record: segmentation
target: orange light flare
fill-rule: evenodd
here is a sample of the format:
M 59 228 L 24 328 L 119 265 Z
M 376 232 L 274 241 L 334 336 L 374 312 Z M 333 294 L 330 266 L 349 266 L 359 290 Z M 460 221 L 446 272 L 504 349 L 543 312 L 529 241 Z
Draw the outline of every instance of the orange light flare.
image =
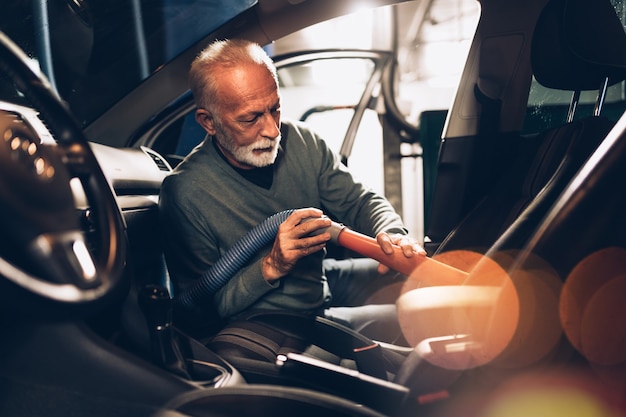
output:
M 435 364 L 448 369 L 468 369 L 489 364 L 493 369 L 507 369 L 524 367 L 536 363 L 550 355 L 561 340 L 562 330 L 558 311 L 561 280 L 557 273 L 548 263 L 536 256 L 515 251 L 504 251 L 487 256 L 471 251 L 452 251 L 436 256 L 436 261 L 467 271 L 467 277 L 462 285 L 432 285 L 434 278 L 423 279 L 425 274 L 437 271 L 418 268 L 411 274 L 398 301 L 399 318 L 405 337 L 414 346 L 418 346 L 420 352 L 425 352 L 425 358 Z M 423 345 L 430 342 L 435 347 L 430 353 Z
M 467 369 L 487 364 L 493 360 L 507 347 L 513 336 L 517 327 L 519 314 L 519 301 L 515 286 L 504 269 L 495 261 L 478 253 L 470 251 L 452 251 L 437 256 L 430 262 L 425 262 L 419 265 L 413 270 L 397 303 L 400 324 L 406 339 L 412 346 L 416 346 L 427 360 L 436 365 L 448 369 Z M 450 266 L 467 274 L 462 282 L 449 285 L 445 282 L 437 285 L 437 277 L 446 274 Z M 446 265 L 448 268 L 436 269 L 437 264 Z M 424 344 L 430 345 L 431 349 L 425 349 Z
M 624 294 L 626 294 L 626 249 L 618 247 L 610 247 L 595 252 L 579 262 L 569 275 L 564 285 L 560 302 L 560 317 L 565 333 L 572 345 L 594 365 L 595 369 L 617 378 L 624 388 L 626 377 L 626 309 L 624 305 Z
M 558 371 L 552 370 L 518 375 L 501 383 L 497 386 L 481 390 L 471 389 L 438 416 L 459 415 L 471 417 L 559 416 L 578 417 L 624 417 L 626 411 L 621 393 L 606 385 L 588 373 L 562 369 Z
M 492 364 L 499 368 L 519 368 L 528 366 L 538 362 L 550 356 L 559 345 L 563 333 L 558 313 L 559 299 L 562 287 L 562 281 L 559 275 L 551 265 L 536 255 L 514 251 L 497 253 L 494 257 L 498 263 L 506 268 L 515 286 L 519 301 L 519 319 L 517 328 L 513 337 L 508 346 Z M 513 266 L 516 261 L 521 263 Z

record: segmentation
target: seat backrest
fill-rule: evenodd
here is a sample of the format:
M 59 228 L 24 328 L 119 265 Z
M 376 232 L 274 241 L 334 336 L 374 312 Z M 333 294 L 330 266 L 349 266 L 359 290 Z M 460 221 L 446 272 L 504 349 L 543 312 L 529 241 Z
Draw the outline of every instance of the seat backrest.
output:
M 510 239 L 508 245 L 512 248 L 533 230 L 557 196 L 613 126 L 613 122 L 603 117 L 591 117 L 555 128 L 525 140 L 519 144 L 516 160 L 511 164 L 510 168 L 498 183 L 445 239 L 438 249 L 438 253 L 454 250 L 470 250 L 485 253 L 496 241 L 515 221 L 519 220 L 516 240 Z
M 510 237 L 505 244 L 513 248 L 532 232 L 551 205 L 566 185 L 610 130 L 614 123 L 597 115 L 567 123 L 532 136 L 520 138 L 516 159 L 498 183 L 451 232 L 438 248 L 437 253 L 459 249 L 474 250 L 483 253 L 516 221 L 515 232 L 507 231 Z M 546 6 L 538 19 L 532 42 L 531 56 L 534 75 L 538 82 L 549 88 L 576 92 L 601 89 L 605 81 L 609 85 L 626 80 L 626 36 L 621 23 L 609 1 L 551 0 Z

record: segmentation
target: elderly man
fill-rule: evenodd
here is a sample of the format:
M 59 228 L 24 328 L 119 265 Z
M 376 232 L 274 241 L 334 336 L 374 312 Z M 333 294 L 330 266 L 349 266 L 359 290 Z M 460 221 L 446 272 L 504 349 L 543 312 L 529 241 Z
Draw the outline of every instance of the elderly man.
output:
M 393 244 L 401 246 L 406 257 L 426 255 L 417 241 L 406 236 L 406 228 L 387 200 L 356 181 L 324 141 L 303 124 L 281 121 L 281 107 L 277 73 L 272 61 L 259 45 L 241 40 L 215 41 L 197 56 L 190 69 L 190 85 L 197 107 L 195 118 L 207 133 L 207 137 L 163 182 L 160 199 L 160 208 L 168 266 L 177 292 L 184 291 L 210 267 L 249 230 L 273 214 L 288 209 L 296 209 L 280 226 L 273 243 L 264 248 L 213 295 L 213 302 L 221 318 L 227 321 L 249 317 L 251 313 L 266 311 L 289 311 L 324 316 L 347 325 L 373 339 L 391 342 L 401 339 L 393 304 L 363 305 L 369 284 L 382 280 L 389 269 L 369 259 L 332 260 L 325 257 L 329 233 L 313 233 L 329 226 L 331 221 L 324 214 L 362 233 L 375 236 L 384 252 L 391 253 Z

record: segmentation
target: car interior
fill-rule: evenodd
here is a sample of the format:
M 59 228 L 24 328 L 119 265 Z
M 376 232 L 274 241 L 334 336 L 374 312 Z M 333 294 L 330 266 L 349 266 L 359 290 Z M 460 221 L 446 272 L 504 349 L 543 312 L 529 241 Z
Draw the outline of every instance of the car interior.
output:
M 435 142 L 426 176 L 424 188 L 431 187 L 425 246 L 434 263 L 426 263 L 387 288 L 395 297 L 410 348 L 371 340 L 322 316 L 311 322 L 291 313 L 267 313 L 268 328 L 260 321 L 222 325 L 212 311 L 182 309 L 173 288 L 163 253 L 158 213 L 160 183 L 182 159 L 163 138 L 194 109 L 183 82 L 188 64 L 207 40 L 238 35 L 265 45 L 298 28 L 284 23 L 291 13 L 311 13 L 311 23 L 349 12 L 340 5 L 318 8 L 303 0 L 281 15 L 278 1 L 237 2 L 250 7 L 183 53 L 176 64 L 148 78 L 138 94 L 108 108 L 99 119 L 85 126 L 44 76 L 32 70 L 28 57 L 0 28 L 0 93 L 8 84 L 19 93 L 15 104 L 0 97 L 0 235 L 0 288 L 5 296 L 0 317 L 5 332 L 0 345 L 0 414 L 27 416 L 229 416 L 304 415 L 400 417 L 489 414 L 494 395 L 522 376 L 580 373 L 617 416 L 626 411 L 626 352 L 623 302 L 626 252 L 623 183 L 626 178 L 626 120 L 622 116 L 626 101 L 607 102 L 607 88 L 623 86 L 626 79 L 626 37 L 622 3 L 609 0 L 557 0 L 492 2 L 481 0 L 482 13 L 455 99 L 448 110 L 424 113 L 419 127 L 405 130 L 407 141 L 424 140 L 432 122 Z M 545 106 L 560 122 L 548 127 L 526 107 L 531 83 L 572 96 L 568 106 Z M 447 266 L 463 272 L 462 284 L 447 284 L 442 277 Z M 171 97 L 163 110 L 138 105 L 159 95 Z M 182 326 L 181 315 L 198 314 L 196 327 Z M 585 91 L 597 96 L 591 107 L 579 101 Z M 278 329 L 270 343 L 257 336 Z M 151 121 L 139 129 L 133 117 Z M 310 339 L 297 338 L 305 325 Z M 529 134 L 522 125 L 535 122 Z M 539 387 L 543 379 L 530 379 Z

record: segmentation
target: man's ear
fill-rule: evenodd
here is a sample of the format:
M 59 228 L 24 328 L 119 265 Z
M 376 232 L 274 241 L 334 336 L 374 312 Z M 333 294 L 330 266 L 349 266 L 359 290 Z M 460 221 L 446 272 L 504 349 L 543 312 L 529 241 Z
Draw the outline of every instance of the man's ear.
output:
M 201 125 L 209 135 L 215 135 L 216 132 L 214 119 L 211 113 L 205 109 L 198 108 L 195 113 L 195 119 L 197 123 Z

